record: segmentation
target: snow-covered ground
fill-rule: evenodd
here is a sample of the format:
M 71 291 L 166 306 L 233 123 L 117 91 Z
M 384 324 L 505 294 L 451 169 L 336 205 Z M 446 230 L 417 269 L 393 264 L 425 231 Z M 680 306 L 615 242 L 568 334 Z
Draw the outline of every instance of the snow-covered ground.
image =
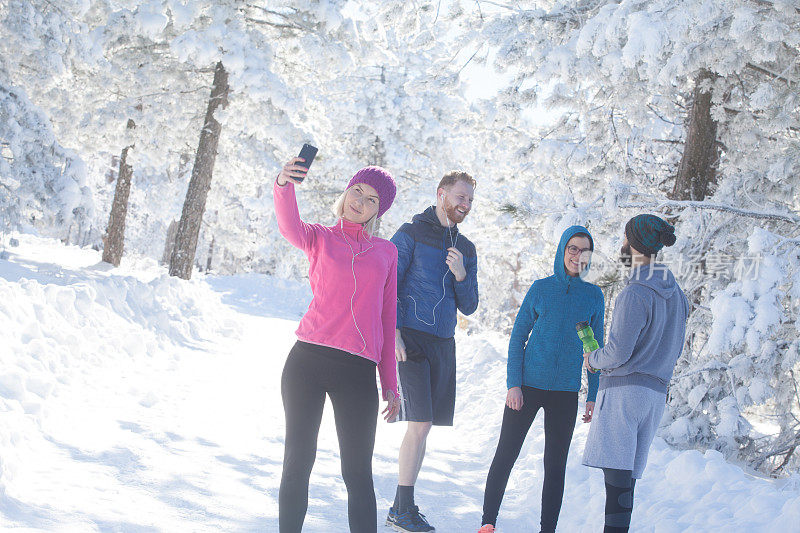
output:
M 282 457 L 283 421 L 279 382 L 284 359 L 294 341 L 293 332 L 310 296 L 306 286 L 256 275 L 229 277 L 197 276 L 189 283 L 170 277 L 152 261 L 128 257 L 119 270 L 103 265 L 97 252 L 64 246 L 57 242 L 19 234 L 19 246 L 4 249 L 0 265 L 0 529 L 17 531 L 224 532 L 277 531 L 277 496 Z M 632 531 L 680 532 L 727 531 L 796 531 L 800 522 L 800 477 L 775 481 L 751 475 L 714 452 L 676 451 L 656 438 L 644 479 L 637 486 Z M 416 499 L 440 533 L 476 531 L 480 525 L 483 484 L 496 444 L 505 394 L 505 338 L 499 335 L 458 336 L 459 379 L 456 427 L 433 429 Z M 346 494 L 339 475 L 338 447 L 329 405 L 321 429 L 305 532 L 347 531 Z M 511 478 L 498 525 L 503 533 L 536 531 L 540 506 L 543 442 L 541 417 L 534 425 Z M 559 529 L 570 532 L 602 531 L 604 496 L 601 473 L 579 465 L 588 427 L 578 422 L 568 466 L 566 490 Z M 373 468 L 381 522 L 394 496 L 397 452 L 404 426 L 380 422 Z

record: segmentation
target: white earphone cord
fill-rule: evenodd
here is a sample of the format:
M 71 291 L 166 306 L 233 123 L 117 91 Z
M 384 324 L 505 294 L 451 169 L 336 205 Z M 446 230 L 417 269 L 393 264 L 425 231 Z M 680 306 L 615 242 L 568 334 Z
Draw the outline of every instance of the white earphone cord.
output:
M 357 288 L 357 281 L 354 266 L 354 262 L 357 256 L 371 250 L 374 245 L 370 242 L 370 247 L 357 253 L 355 253 L 346 236 L 343 230 L 343 220 L 340 218 L 340 231 L 352 254 L 351 265 L 351 269 L 354 281 L 354 290 L 350 300 L 351 315 L 356 329 L 360 336 L 363 344 L 362 348 L 356 355 L 360 355 L 366 348 L 366 341 L 357 323 L 354 312 L 353 303 Z M 368 243 L 369 239 L 367 239 Z
M 445 281 L 447 275 L 450 271 L 448 266 L 442 278 L 442 288 L 443 292 L 441 297 L 434 306 L 432 310 L 432 315 L 433 323 L 430 323 L 420 318 L 417 313 L 417 303 L 413 296 L 409 295 L 408 296 L 414 304 L 414 313 L 417 320 L 429 326 L 434 327 L 436 323 L 435 318 L 435 312 L 436 308 L 444 299 L 446 294 Z M 451 228 L 449 224 L 450 220 L 445 209 L 444 211 L 448 222 L 448 226 L 447 226 L 449 237 L 450 237 L 451 247 L 455 248 L 458 238 L 458 234 L 457 234 L 454 242 Z

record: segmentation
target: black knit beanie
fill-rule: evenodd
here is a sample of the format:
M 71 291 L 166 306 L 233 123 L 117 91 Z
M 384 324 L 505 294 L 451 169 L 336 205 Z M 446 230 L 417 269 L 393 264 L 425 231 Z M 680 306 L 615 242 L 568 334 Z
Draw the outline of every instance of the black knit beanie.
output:
M 659 217 L 651 214 L 641 214 L 630 219 L 627 223 L 625 229 L 625 234 L 630 245 L 635 249 L 643 254 L 650 256 L 654 255 L 661 250 L 663 246 L 671 246 L 677 241 L 674 233 L 676 228 Z

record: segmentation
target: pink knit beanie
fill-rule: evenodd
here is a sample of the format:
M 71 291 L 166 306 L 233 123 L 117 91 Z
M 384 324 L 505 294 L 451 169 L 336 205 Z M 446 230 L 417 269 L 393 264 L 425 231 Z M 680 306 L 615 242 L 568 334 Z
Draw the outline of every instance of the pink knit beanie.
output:
M 358 183 L 363 183 L 369 185 L 375 189 L 379 197 L 379 207 L 377 215 L 379 218 L 390 208 L 396 195 L 396 185 L 394 180 L 387 170 L 378 166 L 368 166 L 360 170 L 353 176 L 348 185 L 347 189 Z

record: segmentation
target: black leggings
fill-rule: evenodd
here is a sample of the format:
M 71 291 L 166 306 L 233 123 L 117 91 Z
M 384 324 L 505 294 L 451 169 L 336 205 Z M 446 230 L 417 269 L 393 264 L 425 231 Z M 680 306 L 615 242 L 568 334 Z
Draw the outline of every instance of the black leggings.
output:
M 543 407 L 545 415 L 544 425 L 545 431 L 544 476 L 542 499 L 541 525 L 543 531 L 554 531 L 556 526 L 562 502 L 567 457 L 576 419 L 578 403 L 578 392 L 550 391 L 523 386 L 523 405 L 520 411 L 505 407 L 500 436 L 496 452 L 488 474 L 484 499 L 482 523 L 495 525 L 500 506 L 512 468 L 517 458 L 532 423 L 539 409 Z
M 334 413 L 340 452 L 343 479 L 347 489 L 349 526 L 352 533 L 375 533 L 377 529 L 377 516 L 372 474 L 372 459 L 377 422 L 378 400 L 375 373 L 376 365 L 370 360 L 335 349 L 298 341 L 290 352 L 283 370 L 281 388 L 286 420 L 286 432 L 283 468 L 279 496 L 279 533 L 297 533 L 301 531 L 308 505 L 308 493 L 309 477 L 316 457 L 317 441 L 326 394 L 330 397 Z

